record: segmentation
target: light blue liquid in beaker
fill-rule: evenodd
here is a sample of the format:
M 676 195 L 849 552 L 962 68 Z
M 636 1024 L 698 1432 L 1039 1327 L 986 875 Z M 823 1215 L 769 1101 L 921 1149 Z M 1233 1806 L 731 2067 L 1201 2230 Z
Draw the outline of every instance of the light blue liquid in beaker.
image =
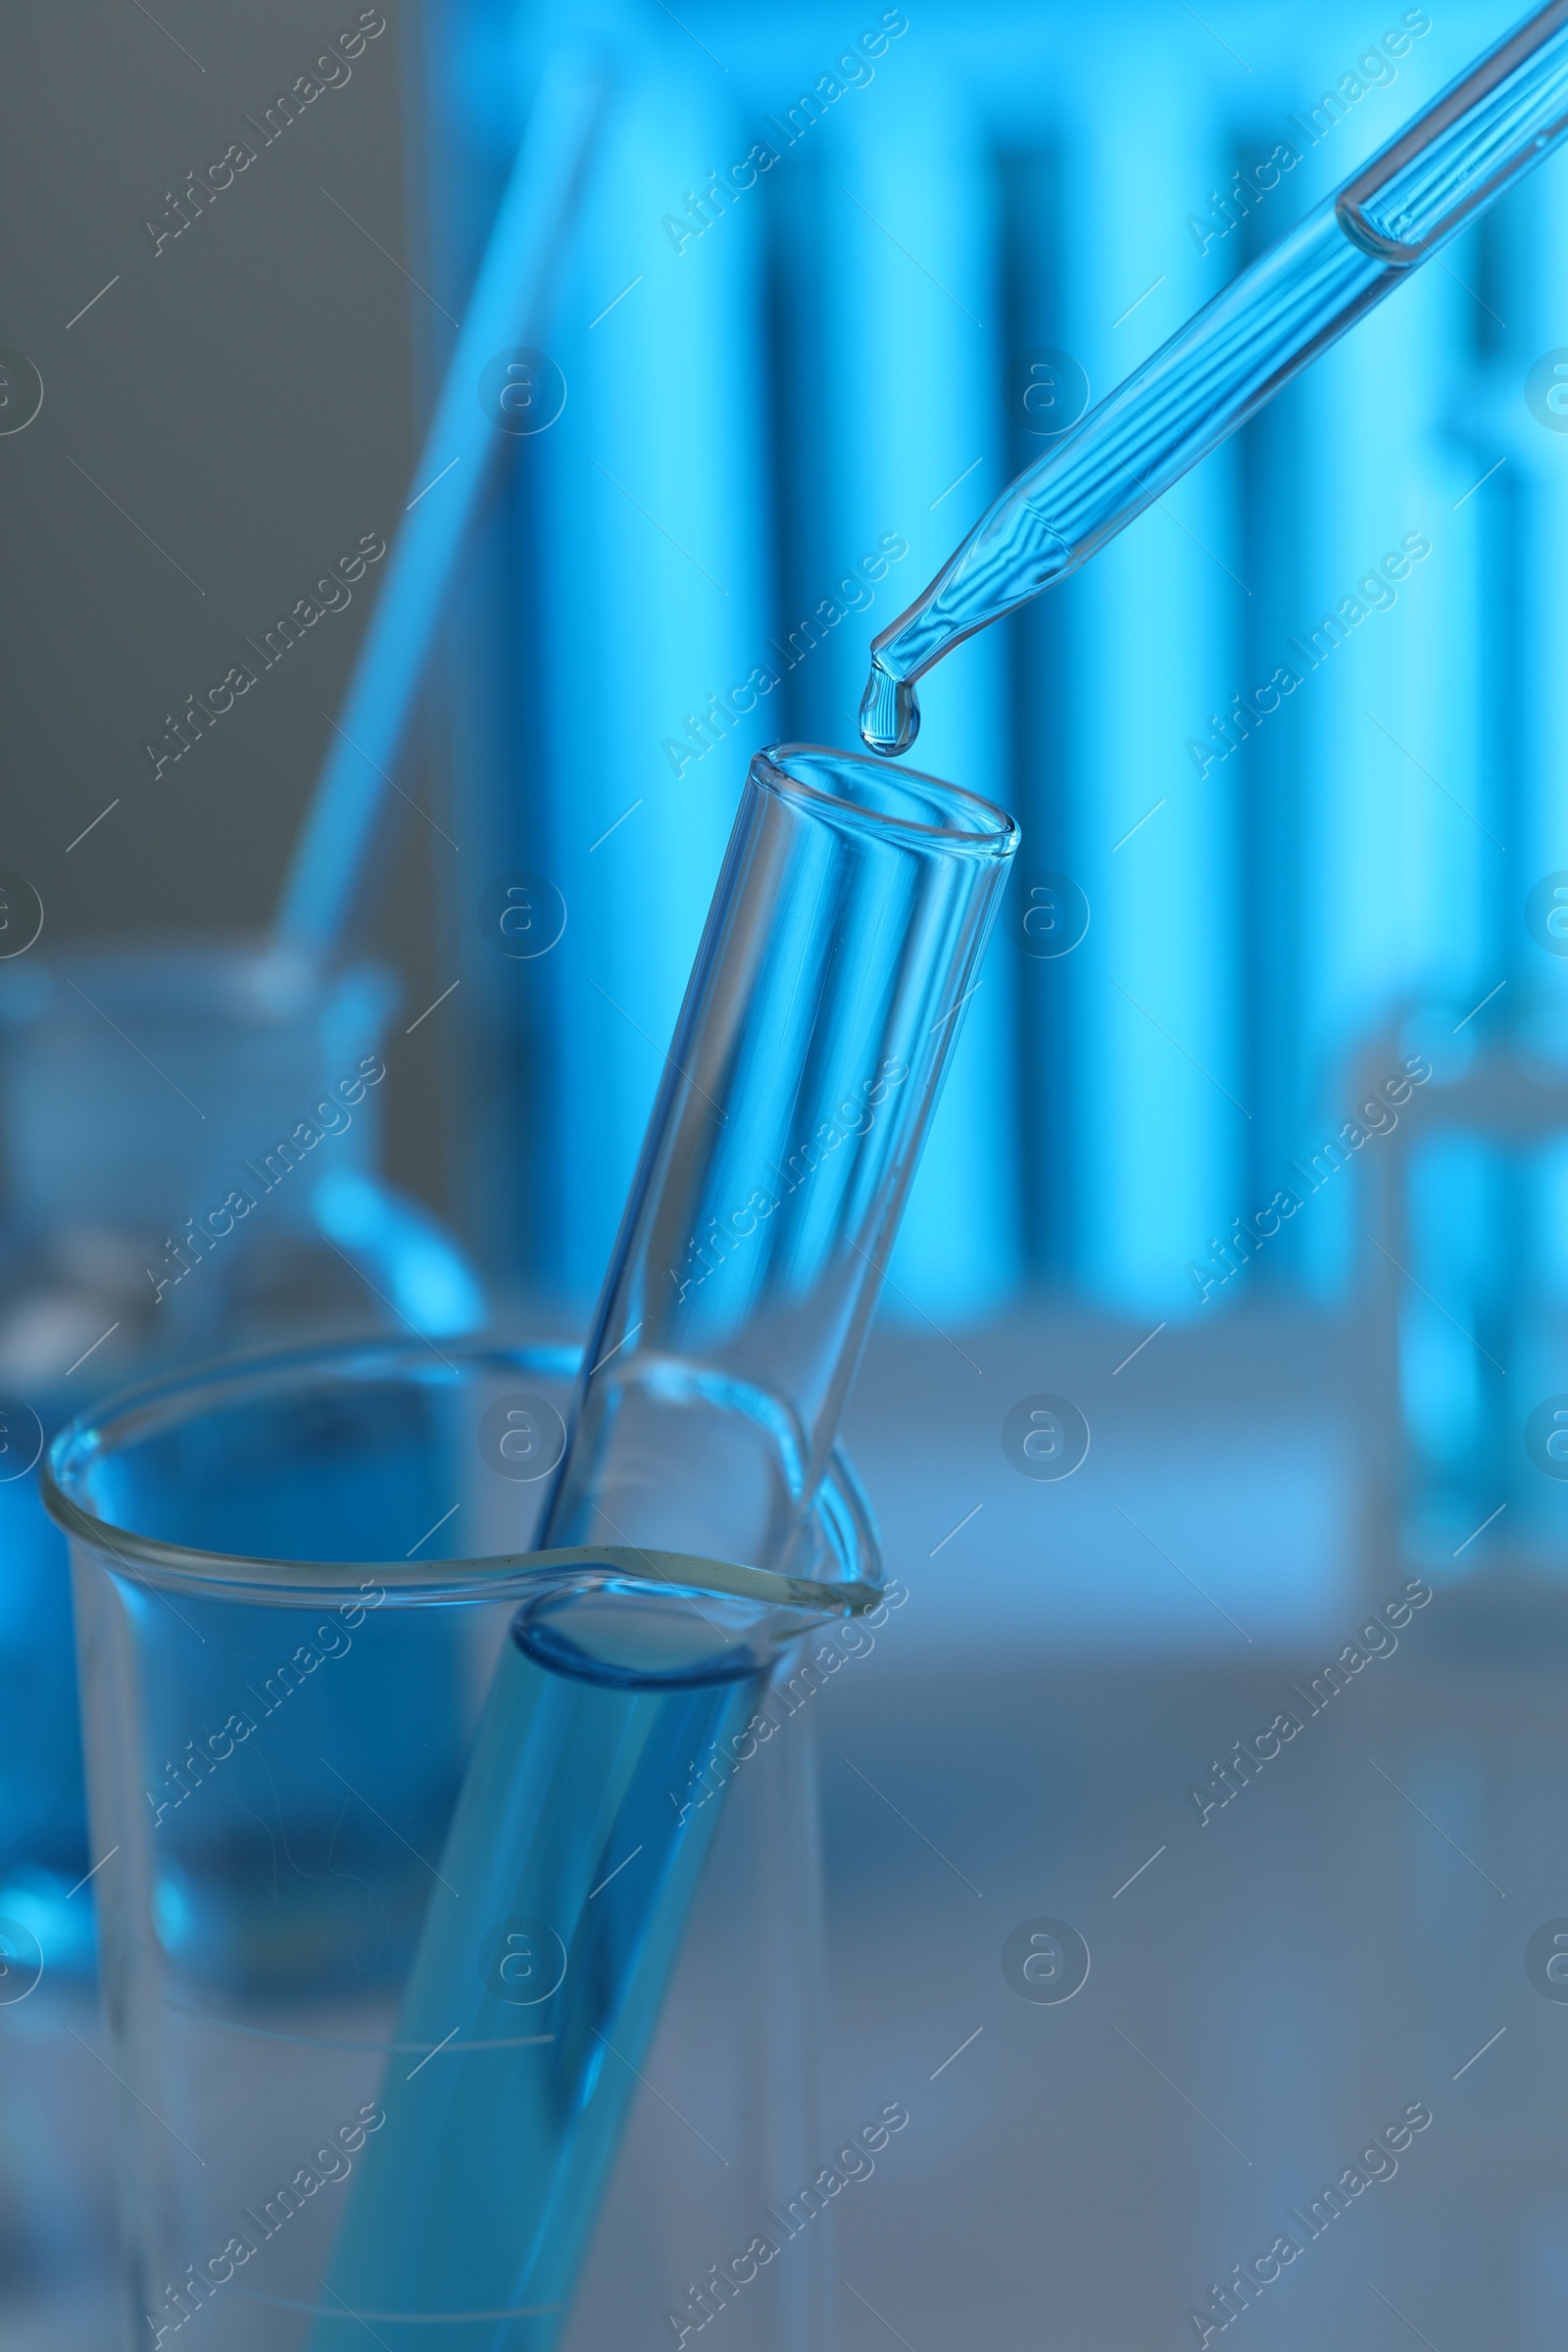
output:
M 92 1964 L 92 1889 L 68 1894 L 89 1868 L 65 1541 L 44 1515 L 30 1466 L 10 1477 L 63 1422 L 131 1377 L 236 1348 L 346 1330 L 467 1331 L 483 1322 L 482 1295 L 460 1250 L 425 1209 L 389 1189 L 378 1176 L 385 1071 L 378 1048 L 397 994 L 389 974 L 367 964 L 328 974 L 268 942 L 118 949 L 9 964 L 0 971 L 0 1140 L 5 1195 L 0 1250 L 0 1911 L 37 1934 L 56 1968 Z

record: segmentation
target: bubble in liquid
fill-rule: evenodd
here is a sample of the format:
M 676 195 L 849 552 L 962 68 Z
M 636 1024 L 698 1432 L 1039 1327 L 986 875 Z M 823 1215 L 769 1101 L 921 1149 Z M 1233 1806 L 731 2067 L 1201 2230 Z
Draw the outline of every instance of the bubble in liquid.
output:
M 859 711 L 860 734 L 868 749 L 888 758 L 907 752 L 919 731 L 920 713 L 914 688 L 911 681 L 896 679 L 874 658 Z

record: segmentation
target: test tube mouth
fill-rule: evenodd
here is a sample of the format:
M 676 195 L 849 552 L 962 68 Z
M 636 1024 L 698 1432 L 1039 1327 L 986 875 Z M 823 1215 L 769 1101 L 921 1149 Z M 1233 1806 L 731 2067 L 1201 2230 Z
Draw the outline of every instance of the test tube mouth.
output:
M 999 807 L 946 780 L 868 755 L 807 743 L 768 747 L 754 756 L 751 781 L 783 800 L 809 806 L 817 815 L 871 838 L 903 839 L 912 848 L 1004 861 L 1012 856 L 1020 837 L 1016 821 Z

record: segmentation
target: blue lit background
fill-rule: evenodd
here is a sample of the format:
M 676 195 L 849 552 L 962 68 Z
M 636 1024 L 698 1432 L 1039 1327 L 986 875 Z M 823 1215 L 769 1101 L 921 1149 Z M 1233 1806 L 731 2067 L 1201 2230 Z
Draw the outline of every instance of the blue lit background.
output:
M 472 1062 L 484 1142 L 472 1172 L 485 1248 L 513 1278 L 587 1297 L 603 1263 L 747 755 L 767 739 L 851 740 L 868 638 L 907 602 L 1032 446 L 1012 371 L 1031 349 L 1070 352 L 1098 397 L 1438 88 L 1492 26 L 1480 12 L 1443 13 L 1227 235 L 1210 195 L 1267 156 L 1383 27 L 1343 9 L 1206 29 L 1189 12 L 1129 9 L 1100 20 L 1003 8 L 922 11 L 789 148 L 774 126 L 860 27 L 831 11 L 591 11 L 616 66 L 618 96 L 550 343 L 570 390 L 559 424 L 525 444 L 452 635 L 448 722 L 462 819 L 502 863 L 547 870 L 571 908 L 565 941 L 545 968 L 497 973 L 462 906 L 452 920 L 481 1012 Z M 1562 608 L 1553 548 L 1564 445 L 1525 408 L 1526 370 L 1566 330 L 1558 177 L 1549 167 L 1062 591 L 967 646 L 929 681 L 917 760 L 1014 808 L 1026 826 L 1020 873 L 917 1188 L 887 1311 L 971 1319 L 1041 1284 L 1151 1321 L 1199 1310 L 1188 1272 L 1348 1115 L 1355 1058 L 1409 1006 L 1451 1003 L 1450 1024 L 1498 982 L 1544 991 L 1557 970 L 1523 933 L 1524 891 L 1567 852 L 1552 783 L 1562 718 L 1550 686 Z M 423 96 L 431 270 L 456 308 L 514 150 L 546 18 L 486 2 L 430 21 Z M 678 776 L 662 743 L 751 673 L 885 533 L 910 551 L 752 713 Z M 1343 1298 L 1356 1249 L 1348 1186 L 1261 1253 L 1248 1285 Z M 1290 650 L 1412 533 L 1432 549 L 1315 672 Z M 1021 954 L 1028 876 L 1066 872 L 1093 908 L 1083 947 L 1055 963 Z M 1287 662 L 1304 682 L 1242 748 L 1200 772 L 1188 744 Z M 760 138 L 784 150 L 757 184 L 681 244 L 661 224 Z
M 1183 2305 L 1405 2098 L 1431 2094 L 1441 2125 L 1309 2284 L 1248 2327 L 1289 2352 L 1429 2341 L 1558 2352 L 1568 2281 L 1555 2011 L 1523 1977 L 1525 1936 L 1563 1913 L 1566 1494 L 1533 1418 L 1568 1389 L 1568 1098 L 1560 940 L 1536 893 L 1567 865 L 1563 669 L 1568 447 L 1538 371 L 1568 349 L 1568 164 L 1529 181 L 1063 589 L 972 641 L 926 680 L 917 760 L 1016 810 L 1026 843 L 911 1206 L 848 1428 L 908 1602 L 822 1718 L 839 2058 L 855 2112 L 912 2084 L 919 2122 L 847 2234 L 846 2272 L 887 2321 L 845 2306 L 845 2343 L 1174 2344 Z M 566 31 L 602 45 L 615 90 L 545 341 L 568 387 L 559 422 L 514 446 L 453 606 L 409 788 L 463 851 L 409 823 L 376 936 L 406 983 L 388 1053 L 388 1167 L 461 1230 L 505 1315 L 579 1330 L 607 1256 L 749 754 L 770 740 L 851 741 L 867 648 L 1037 446 L 1019 392 L 1030 354 L 1067 353 L 1099 397 L 1504 29 L 1508 12 L 1434 2 L 1427 29 L 1225 236 L 1212 210 L 1411 11 L 1390 7 L 945 6 L 929 0 L 786 149 L 782 123 L 882 8 L 433 4 L 395 20 L 404 137 L 391 135 L 393 43 L 256 187 L 144 274 L 101 242 L 213 128 L 297 65 L 322 28 L 293 0 L 220 67 L 187 0 L 158 10 L 213 69 L 210 86 L 159 44 L 71 68 L 44 41 L 16 100 L 57 131 L 64 90 L 100 109 L 90 165 L 52 179 L 50 244 L 19 245 L 19 282 L 56 335 L 32 478 L 9 469 L 24 559 L 10 578 L 16 845 L 61 939 L 265 920 L 368 607 L 299 659 L 212 760 L 149 788 L 134 750 L 153 713 L 368 523 L 394 526 L 547 49 Z M 90 1988 L 0 2013 L 0 2284 L 9 2351 L 102 2352 L 98 2309 L 53 2311 L 108 2245 Z M 1186 1788 L 1416 1569 L 1441 1595 L 1296 1761 L 1201 1829 Z M 997 1970 L 1004 1931 L 1060 1910 L 1095 1949 L 1093 2000 L 1027 2012 Z M 1055 1486 L 1017 1478 L 997 1442 L 1007 1408 L 1044 1390 L 1071 1396 L 1095 1432 L 1083 1473 Z M 535 962 L 495 956 L 478 911 L 496 877 L 526 868 L 561 891 L 565 934 Z M 74 479 L 64 530 L 52 430 L 215 589 L 205 606 Z M 1301 1171 L 1407 1060 L 1433 1073 L 1316 1193 Z M 1070 955 L 1035 956 L 1024 925 L 1041 876 L 1069 877 L 1091 918 Z M 1294 650 L 1415 537 L 1430 546 L 1314 668 Z M 1289 662 L 1302 682 L 1223 760 L 1188 748 Z M 81 363 L 63 319 L 118 263 L 137 297 Z M 793 667 L 780 651 L 875 551 L 907 547 Z M 687 204 L 764 138 L 779 161 L 693 235 Z M 697 759 L 686 730 L 760 665 L 780 682 Z M 1228 1237 L 1292 1185 L 1303 1205 L 1220 1283 Z M 349 1183 L 334 1232 L 368 1249 L 385 1204 Z M 983 2018 L 986 2037 L 938 2081 L 930 2070 Z

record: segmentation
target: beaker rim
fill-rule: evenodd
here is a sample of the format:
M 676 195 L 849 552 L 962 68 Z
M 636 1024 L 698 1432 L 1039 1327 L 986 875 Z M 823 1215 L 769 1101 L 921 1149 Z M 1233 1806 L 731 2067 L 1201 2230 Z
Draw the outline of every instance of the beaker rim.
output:
M 388 966 L 371 956 L 358 956 L 330 966 L 269 934 L 194 931 L 151 938 L 125 936 L 66 943 L 52 953 L 0 972 L 0 1031 L 27 1032 L 67 1022 L 89 1029 L 106 1017 L 94 998 L 106 990 L 114 1010 L 195 1031 L 220 1027 L 264 1031 L 317 1023 L 327 1006 L 358 999 L 367 1028 L 378 1027 L 395 1010 L 402 990 Z
M 79 1497 L 93 1465 L 108 1454 L 216 1412 L 293 1395 L 302 1399 L 397 1382 L 449 1390 L 479 1374 L 575 1380 L 583 1353 L 576 1343 L 513 1340 L 486 1334 L 430 1344 L 413 1337 L 341 1339 L 223 1358 L 159 1376 L 110 1395 L 67 1425 L 47 1449 L 38 1472 L 43 1505 L 68 1535 L 116 1560 L 140 1583 L 214 1597 L 278 1606 L 359 1602 L 372 1586 L 394 1606 L 527 1600 L 575 1578 L 627 1578 L 660 1587 L 696 1578 L 728 1596 L 813 1621 L 862 1614 L 884 1599 L 880 1547 L 856 1473 L 838 1446 L 805 1519 L 814 1544 L 811 1562 L 836 1572 L 803 1576 L 621 1544 L 545 1553 L 524 1549 L 445 1559 L 316 1559 L 225 1551 L 151 1537 L 102 1516 Z
M 877 757 L 809 742 L 767 746 L 753 757 L 751 775 L 764 790 L 816 802 L 877 835 L 900 836 L 953 853 L 1009 858 L 1021 835 L 1016 820 L 995 804 L 941 777 Z M 890 799 L 902 792 L 913 804 L 951 812 L 938 821 L 846 796 L 785 764 L 792 761 L 830 763 L 833 770 L 858 774 Z

